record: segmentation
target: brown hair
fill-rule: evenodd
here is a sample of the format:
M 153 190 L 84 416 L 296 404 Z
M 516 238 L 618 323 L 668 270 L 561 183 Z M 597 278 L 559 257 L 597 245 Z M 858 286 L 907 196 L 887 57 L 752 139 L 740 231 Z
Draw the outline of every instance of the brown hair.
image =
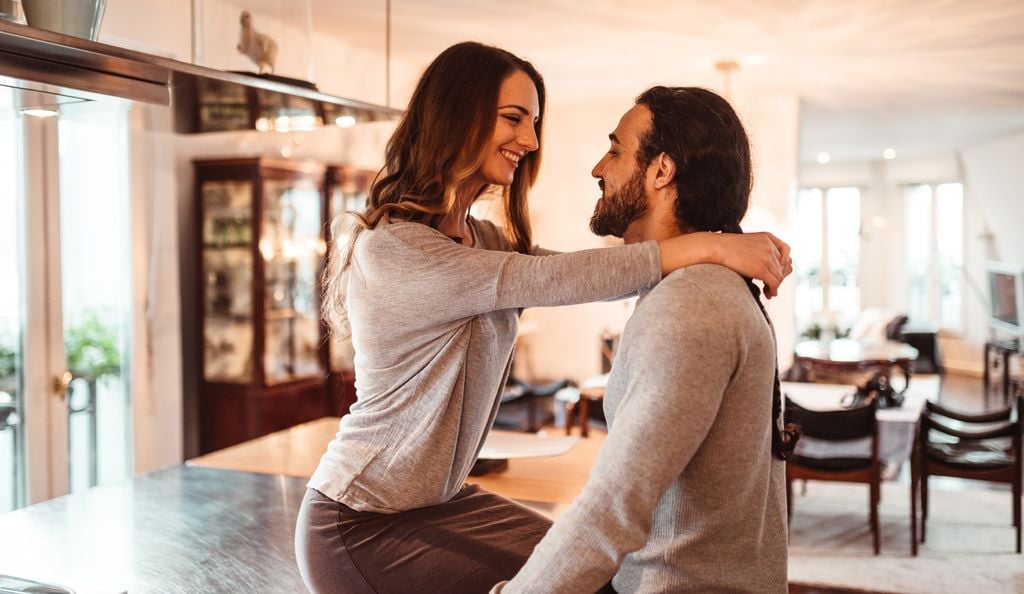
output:
M 324 274 L 323 310 L 332 332 L 347 336 L 348 328 L 344 305 L 344 294 L 352 247 L 359 232 L 393 219 L 420 222 L 435 228 L 455 207 L 458 187 L 480 168 L 496 125 L 498 97 L 501 85 L 507 77 L 518 71 L 528 74 L 536 88 L 540 105 L 535 126 L 538 144 L 541 140 L 545 103 L 545 90 L 543 79 L 532 64 L 504 50 L 475 42 L 463 42 L 450 47 L 437 56 L 424 72 L 396 129 L 387 145 L 384 167 L 373 182 L 366 210 L 355 214 L 355 228 L 347 242 L 340 241 L 338 220 L 331 226 L 334 242 Z M 527 197 L 539 170 L 541 152 L 539 148 L 522 156 L 513 183 L 502 189 L 506 235 L 517 252 L 528 253 L 532 246 Z
M 742 123 L 728 101 L 709 90 L 690 87 L 659 87 L 647 90 L 638 97 L 636 103 L 648 107 L 652 116 L 651 128 L 641 141 L 637 156 L 642 167 L 664 152 L 676 165 L 675 183 L 677 195 L 674 211 L 679 227 L 702 231 L 719 231 L 742 234 L 740 223 L 747 209 L 753 181 L 749 142 Z M 790 457 L 799 438 L 799 428 L 791 424 L 779 425 L 782 415 L 782 398 L 777 365 L 773 386 L 771 439 L 773 456 L 784 460 Z M 770 321 L 760 298 L 760 290 L 749 277 L 744 277 L 746 284 L 766 319 Z

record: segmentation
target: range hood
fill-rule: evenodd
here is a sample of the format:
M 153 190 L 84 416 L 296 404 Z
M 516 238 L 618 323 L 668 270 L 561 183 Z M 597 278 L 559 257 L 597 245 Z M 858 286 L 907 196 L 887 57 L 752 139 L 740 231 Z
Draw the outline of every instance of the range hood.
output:
M 313 89 L 247 74 L 226 72 L 0 20 L 0 85 L 15 89 L 12 108 L 58 105 L 62 103 L 95 99 L 110 96 L 159 105 L 174 105 L 180 132 L 195 132 L 195 109 L 197 89 L 212 86 L 222 89 L 241 87 L 250 93 L 255 90 L 263 97 L 276 98 L 286 103 L 289 98 L 316 106 L 320 113 L 346 113 L 356 121 L 395 119 L 402 112 L 390 108 L 322 93 Z

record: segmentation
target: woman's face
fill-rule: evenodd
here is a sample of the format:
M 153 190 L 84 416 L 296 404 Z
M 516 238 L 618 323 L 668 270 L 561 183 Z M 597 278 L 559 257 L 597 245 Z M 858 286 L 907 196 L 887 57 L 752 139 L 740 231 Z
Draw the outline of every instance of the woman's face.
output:
M 492 139 L 487 146 L 484 159 L 475 177 L 486 184 L 511 185 L 520 160 L 530 152 L 540 148 L 535 127 L 540 115 L 540 110 L 537 90 L 531 78 L 523 71 L 516 71 L 504 80 L 499 90 L 497 114 L 497 121 Z

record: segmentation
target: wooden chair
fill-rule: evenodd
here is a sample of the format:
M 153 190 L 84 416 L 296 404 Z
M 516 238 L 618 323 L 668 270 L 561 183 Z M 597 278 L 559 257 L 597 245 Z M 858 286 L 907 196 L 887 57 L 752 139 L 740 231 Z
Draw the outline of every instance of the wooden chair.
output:
M 1016 529 L 1016 553 L 1022 553 L 1022 535 L 1021 501 L 1022 493 L 1022 428 L 1021 415 L 1024 410 L 1024 395 L 1017 395 L 1015 416 L 1011 407 L 984 414 L 965 414 L 928 402 L 920 426 L 918 447 L 919 451 L 914 458 L 920 469 L 914 474 L 920 477 L 922 519 L 920 541 L 925 542 L 928 513 L 928 477 L 933 476 L 946 476 L 1008 484 L 1012 485 L 1013 522 Z M 963 426 L 955 427 L 950 425 L 951 420 L 960 422 Z
M 786 468 L 788 513 L 792 517 L 792 480 L 816 480 L 864 483 L 869 485 L 870 522 L 873 538 L 874 553 L 879 555 L 880 549 L 878 506 L 880 498 L 881 472 L 876 415 L 877 402 L 873 398 L 862 405 L 851 409 L 828 411 L 814 411 L 806 409 L 791 401 L 786 403 L 785 422 L 798 424 L 804 437 L 825 441 L 845 441 L 866 438 L 871 438 L 871 452 L 869 457 L 814 458 L 795 454 L 787 461 Z

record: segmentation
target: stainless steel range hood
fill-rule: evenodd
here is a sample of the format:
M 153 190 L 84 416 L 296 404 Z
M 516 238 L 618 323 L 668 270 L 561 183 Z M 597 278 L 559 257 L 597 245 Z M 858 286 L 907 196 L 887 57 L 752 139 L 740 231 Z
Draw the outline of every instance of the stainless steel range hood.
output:
M 392 119 L 401 114 L 399 110 L 325 94 L 315 90 L 251 75 L 226 72 L 0 20 L 0 85 L 17 88 L 15 107 L 31 107 L 31 101 L 38 101 L 39 105 L 95 99 L 101 96 L 110 96 L 148 103 L 174 106 L 181 132 L 196 132 L 194 115 L 196 88 L 212 84 L 221 88 L 237 86 L 258 90 L 262 96 L 281 96 L 315 104 L 320 111 L 353 113 L 359 119 Z

